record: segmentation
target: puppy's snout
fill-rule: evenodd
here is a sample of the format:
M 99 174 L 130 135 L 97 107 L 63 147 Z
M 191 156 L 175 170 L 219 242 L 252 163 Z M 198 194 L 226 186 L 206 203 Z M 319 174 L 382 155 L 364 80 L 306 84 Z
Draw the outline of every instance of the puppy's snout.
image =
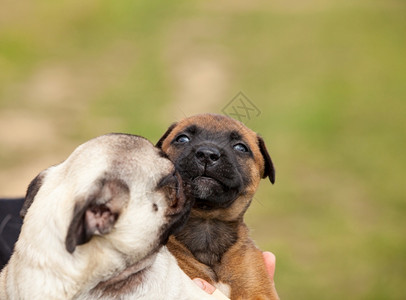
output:
M 199 163 L 206 165 L 213 165 L 219 160 L 221 155 L 220 151 L 216 148 L 212 146 L 201 146 L 196 150 L 195 155 L 196 158 Z

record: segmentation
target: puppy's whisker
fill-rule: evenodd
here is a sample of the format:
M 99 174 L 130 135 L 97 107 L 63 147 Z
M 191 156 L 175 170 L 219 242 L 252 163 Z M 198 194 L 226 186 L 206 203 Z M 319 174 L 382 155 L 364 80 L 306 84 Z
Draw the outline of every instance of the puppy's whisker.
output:
M 259 204 L 260 206 L 261 204 L 261 207 L 265 208 L 266 207 L 264 203 L 258 198 L 254 196 L 253 199 L 253 200 Z

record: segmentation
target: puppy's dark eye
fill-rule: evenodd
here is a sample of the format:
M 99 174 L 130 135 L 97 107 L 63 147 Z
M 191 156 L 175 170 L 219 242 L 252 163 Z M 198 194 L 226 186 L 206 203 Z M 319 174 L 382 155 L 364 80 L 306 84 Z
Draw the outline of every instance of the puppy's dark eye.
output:
M 188 143 L 190 140 L 191 139 L 187 136 L 185 135 L 181 135 L 176 138 L 176 142 L 184 144 L 184 143 Z
M 236 151 L 243 152 L 248 152 L 248 150 L 247 146 L 243 145 L 245 144 L 239 143 L 233 146 L 233 147 Z

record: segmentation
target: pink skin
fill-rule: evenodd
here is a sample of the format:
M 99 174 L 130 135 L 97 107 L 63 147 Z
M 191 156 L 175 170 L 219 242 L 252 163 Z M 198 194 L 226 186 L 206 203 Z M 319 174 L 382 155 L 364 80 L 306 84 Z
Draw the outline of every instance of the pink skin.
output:
M 267 271 L 272 281 L 274 280 L 275 268 L 276 258 L 274 254 L 270 252 L 263 252 L 263 256 L 265 263 Z M 213 294 L 216 289 L 216 288 L 204 280 L 199 278 L 196 278 L 192 280 L 202 289 L 206 292 L 210 294 Z

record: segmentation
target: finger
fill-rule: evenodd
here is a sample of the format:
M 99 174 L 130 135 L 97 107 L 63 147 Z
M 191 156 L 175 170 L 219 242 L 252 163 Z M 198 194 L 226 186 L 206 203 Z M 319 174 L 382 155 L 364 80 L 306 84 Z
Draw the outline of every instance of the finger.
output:
M 210 294 L 213 294 L 216 289 L 216 288 L 204 280 L 199 278 L 196 278 L 192 280 L 202 289 L 206 292 Z
M 262 252 L 265 263 L 266 268 L 269 275 L 272 281 L 274 278 L 276 263 L 276 258 L 274 254 L 270 252 Z
M 209 294 L 213 295 L 213 299 L 222 300 L 231 300 L 213 286 L 204 280 L 199 278 L 196 278 L 192 280 L 202 289 Z

